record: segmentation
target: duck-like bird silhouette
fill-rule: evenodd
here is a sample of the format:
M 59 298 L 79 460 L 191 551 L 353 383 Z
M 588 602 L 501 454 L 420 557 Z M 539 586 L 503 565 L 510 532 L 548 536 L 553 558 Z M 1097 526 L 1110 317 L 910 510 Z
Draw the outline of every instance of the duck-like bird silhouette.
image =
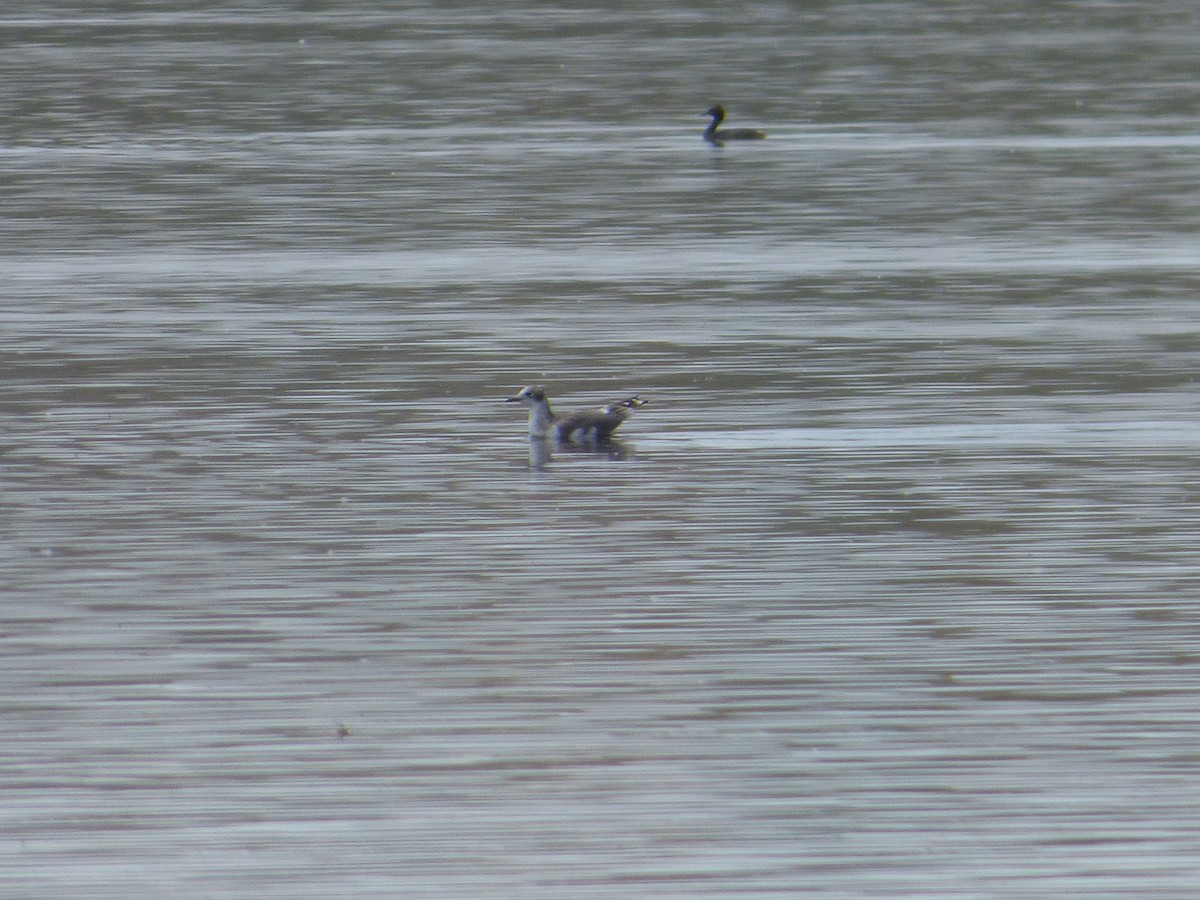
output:
M 540 386 L 527 386 L 515 395 L 507 398 L 505 402 L 522 402 L 529 406 L 530 437 L 535 438 L 551 438 L 560 443 L 587 446 L 601 445 L 610 442 L 613 433 L 628 417 L 631 412 L 649 403 L 646 399 L 635 396 L 591 410 L 584 410 L 558 415 L 552 410 L 545 388 Z
M 712 121 L 703 134 L 705 140 L 713 144 L 719 144 L 729 140 L 755 140 L 764 139 L 768 136 L 760 130 L 747 128 L 725 129 L 719 131 L 719 127 L 726 115 L 724 107 L 718 104 L 710 108 L 704 115 L 712 117 Z

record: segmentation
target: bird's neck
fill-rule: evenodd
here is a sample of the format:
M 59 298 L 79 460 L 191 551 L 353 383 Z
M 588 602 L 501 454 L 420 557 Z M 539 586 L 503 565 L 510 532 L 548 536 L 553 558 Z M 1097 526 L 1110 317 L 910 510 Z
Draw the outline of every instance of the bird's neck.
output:
M 529 419 L 531 436 L 538 437 L 544 437 L 556 421 L 556 417 L 551 408 L 548 400 L 542 400 L 531 405 Z

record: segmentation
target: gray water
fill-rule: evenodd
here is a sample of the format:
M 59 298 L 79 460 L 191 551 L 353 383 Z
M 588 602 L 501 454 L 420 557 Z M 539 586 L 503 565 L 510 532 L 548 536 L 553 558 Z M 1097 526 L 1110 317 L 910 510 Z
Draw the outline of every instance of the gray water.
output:
M 534 3 L 188 7 L 164 3 L 52 4 L 0 17 L 2 354 L 0 706 L 0 895 L 7 897 L 1194 898 L 1200 881 L 1200 484 L 1197 404 L 1200 189 L 1199 13 L 1192 4 L 661 3 L 594 10 Z M 499 400 L 537 381 L 565 408 L 647 395 L 613 451 L 533 458 L 521 411 Z M 769 140 L 714 149 L 699 137 L 715 100 Z

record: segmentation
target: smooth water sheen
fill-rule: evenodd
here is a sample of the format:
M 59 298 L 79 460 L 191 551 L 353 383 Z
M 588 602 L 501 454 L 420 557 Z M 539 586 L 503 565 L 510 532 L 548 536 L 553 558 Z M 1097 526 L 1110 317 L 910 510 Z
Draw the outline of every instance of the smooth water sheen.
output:
M 50 3 L 27 15 L 2 14 L 0 305 L 3 347 L 2 526 L 0 894 L 13 897 L 480 898 L 1195 898 L 1200 880 L 1200 278 L 1200 128 L 1195 76 L 1200 13 L 1191 3 L 672 3 L 588 10 L 535 3 L 212 5 Z M 523 412 L 499 401 L 526 383 L 545 383 L 561 408 L 646 395 L 611 453 L 532 454 Z M 764 128 L 769 140 L 715 149 L 701 140 L 705 110 L 722 101 L 732 127 Z

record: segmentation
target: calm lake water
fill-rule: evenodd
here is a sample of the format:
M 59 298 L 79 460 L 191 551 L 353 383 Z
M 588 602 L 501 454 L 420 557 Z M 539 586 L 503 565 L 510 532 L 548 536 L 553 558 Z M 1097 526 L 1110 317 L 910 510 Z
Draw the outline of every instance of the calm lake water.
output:
M 6 897 L 821 898 L 1195 898 L 1200 880 L 1200 314 L 1199 9 L 1190 3 L 665 3 L 593 9 L 528 2 L 492 4 L 43 4 L 28 14 L 0 14 L 2 347 L 0 709 L 0 894 Z M 499 402 L 525 383 L 544 383 L 563 409 L 646 395 L 612 454 L 560 452 L 534 466 L 522 411 Z M 699 138 L 715 101 L 769 140 L 714 149 Z

